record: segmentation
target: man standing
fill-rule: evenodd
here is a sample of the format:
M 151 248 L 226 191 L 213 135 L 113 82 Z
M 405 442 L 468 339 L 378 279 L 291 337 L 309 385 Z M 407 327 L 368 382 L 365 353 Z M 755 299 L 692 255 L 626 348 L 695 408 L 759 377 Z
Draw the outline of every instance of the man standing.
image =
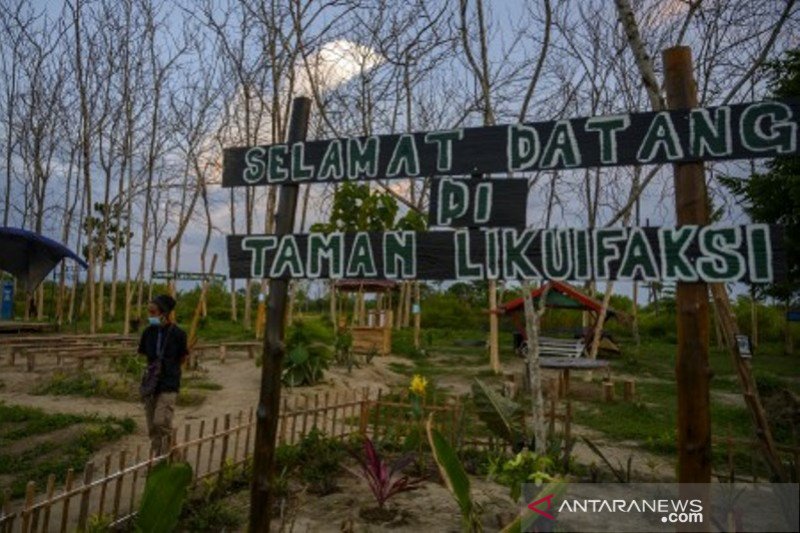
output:
M 142 394 L 145 408 L 148 430 L 153 453 L 157 456 L 169 452 L 173 415 L 181 380 L 181 363 L 188 354 L 186 333 L 173 322 L 170 316 L 176 305 L 175 299 L 167 295 L 159 295 L 148 304 L 148 317 L 149 325 L 142 333 L 138 350 L 139 354 L 147 357 L 148 366 L 142 384 Z

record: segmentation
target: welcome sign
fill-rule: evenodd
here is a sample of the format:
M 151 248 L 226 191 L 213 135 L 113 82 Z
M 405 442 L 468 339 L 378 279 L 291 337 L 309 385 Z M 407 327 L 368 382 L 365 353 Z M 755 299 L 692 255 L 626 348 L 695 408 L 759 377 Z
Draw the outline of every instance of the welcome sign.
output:
M 616 227 L 589 229 L 519 229 L 515 228 L 426 232 L 405 231 L 309 234 L 229 236 L 227 242 L 231 278 L 322 278 L 464 280 L 492 279 L 617 280 L 734 282 L 768 283 L 785 277 L 785 266 L 780 244 L 781 235 L 778 227 L 760 224 L 743 226 L 682 226 L 677 228 L 637 227 L 630 228 Z
M 797 153 L 799 102 L 777 100 L 711 108 L 626 114 L 476 128 L 461 128 L 441 131 L 335 139 L 263 146 L 227 148 L 224 152 L 223 187 L 303 183 L 501 173 L 624 165 L 675 163 L 704 160 L 747 159 L 779 156 Z

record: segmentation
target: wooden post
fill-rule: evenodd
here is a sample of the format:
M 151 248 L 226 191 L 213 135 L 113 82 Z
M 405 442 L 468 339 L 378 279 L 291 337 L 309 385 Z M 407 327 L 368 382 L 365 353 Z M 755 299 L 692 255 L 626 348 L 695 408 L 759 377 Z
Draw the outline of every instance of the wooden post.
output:
M 42 531 L 48 531 L 52 504 L 52 499 L 55 489 L 55 484 L 56 478 L 54 474 L 50 474 L 47 481 L 45 500 L 46 504 L 44 509 L 44 513 L 42 523 Z M 10 503 L 10 498 L 5 502 Z
M 676 292 L 678 350 L 676 368 L 678 414 L 677 421 L 678 463 L 678 482 L 683 483 L 709 483 L 711 479 L 711 433 L 709 387 L 711 372 L 709 365 L 709 329 L 708 288 L 705 282 L 678 282 Z M 708 223 L 708 201 L 703 163 L 674 164 L 674 179 L 677 222 L 678 226 L 691 224 L 704 225 Z M 691 49 L 685 46 L 677 46 L 663 51 L 667 104 L 670 109 L 688 109 L 698 106 L 696 83 L 693 76 Z
M 120 504 L 122 489 L 124 474 L 119 474 L 116 481 L 113 505 L 113 519 L 116 520 L 119 516 Z M 127 450 L 123 449 L 120 453 L 119 458 L 118 468 L 120 472 L 125 469 L 126 463 Z
M 220 463 L 218 477 L 218 487 L 219 485 L 221 488 L 224 477 L 224 473 L 228 450 L 231 424 L 231 418 L 230 414 L 226 414 L 224 418 L 224 429 L 220 459 Z
M 31 507 L 33 506 L 35 495 L 35 481 L 28 481 L 26 487 L 24 505 L 22 513 L 22 531 L 26 533 L 29 531 L 31 519 Z
M 94 470 L 94 463 L 90 461 L 86 465 L 84 470 L 83 485 L 79 507 L 79 514 L 77 530 L 81 531 L 85 530 L 88 518 L 89 504 L 90 500 L 91 486 Z
M 496 312 L 497 306 L 497 281 L 492 279 L 488 281 L 489 311 L 489 324 L 490 328 L 489 335 L 489 352 L 491 369 L 495 374 L 499 374 L 501 370 L 499 356 L 499 333 L 498 316 Z
M 624 381 L 624 386 L 623 397 L 626 402 L 632 401 L 635 395 L 635 381 L 630 379 Z
M 414 325 L 414 346 L 419 351 L 420 347 L 421 313 L 420 290 L 420 284 L 418 280 L 414 280 L 414 285 Z
M 253 480 L 251 490 L 249 530 L 253 533 L 264 533 L 269 531 L 271 513 L 273 505 L 274 456 L 280 405 L 282 363 L 285 353 L 284 337 L 288 286 L 288 279 L 270 281 L 266 334 L 264 341 L 262 372 L 258 406 L 256 413 L 256 440 L 254 450 Z M 280 186 L 278 209 L 276 215 L 276 234 L 285 235 L 293 232 L 298 192 L 298 184 L 284 184 Z M 290 144 L 305 140 L 307 131 L 311 104 L 311 100 L 305 97 L 298 97 L 293 100 L 291 116 L 286 142 Z
M 61 522 L 59 531 L 63 532 L 67 530 L 70 502 L 70 496 L 63 497 L 63 504 L 61 518 Z M 74 472 L 72 468 L 67 471 L 64 487 L 64 493 L 66 494 L 70 492 L 72 487 Z
M 612 381 L 603 381 L 603 397 L 605 402 L 609 403 L 614 401 L 614 385 Z

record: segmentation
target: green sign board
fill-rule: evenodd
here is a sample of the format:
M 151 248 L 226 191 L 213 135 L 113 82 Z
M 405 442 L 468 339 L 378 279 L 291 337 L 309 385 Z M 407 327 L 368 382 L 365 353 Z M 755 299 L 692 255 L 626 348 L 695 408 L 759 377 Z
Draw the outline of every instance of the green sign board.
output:
M 606 116 L 426 132 L 346 138 L 224 149 L 223 182 L 224 187 L 441 176 L 458 176 L 611 166 L 671 163 L 712 160 L 764 158 L 798 153 L 797 135 L 800 106 L 798 102 L 777 100 L 716 107 L 642 113 L 628 113 Z
M 153 271 L 151 275 L 151 279 L 177 280 L 182 281 L 201 281 L 207 279 L 213 281 L 221 281 L 223 282 L 227 279 L 225 275 L 221 274 L 205 274 L 197 272 L 179 272 L 157 271 Z
M 589 229 L 522 229 L 514 228 L 425 232 L 408 231 L 228 236 L 228 255 L 231 278 L 312 278 L 471 280 L 487 279 L 618 280 L 733 282 L 767 283 L 783 278 L 785 274 L 780 228 L 762 224 L 744 226 L 616 227 Z

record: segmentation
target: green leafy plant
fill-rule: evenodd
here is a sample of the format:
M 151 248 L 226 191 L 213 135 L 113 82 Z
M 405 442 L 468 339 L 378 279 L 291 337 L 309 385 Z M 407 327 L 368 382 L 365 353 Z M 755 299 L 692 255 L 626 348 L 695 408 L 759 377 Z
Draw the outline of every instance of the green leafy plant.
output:
M 110 530 L 113 519 L 112 515 L 102 514 L 93 514 L 88 517 L 86 526 L 82 531 L 82 533 L 104 533 Z
M 336 479 L 341 469 L 341 462 L 344 456 L 344 450 L 340 442 L 327 436 L 315 427 L 303 438 L 297 447 L 297 453 L 295 458 L 300 480 L 307 484 L 309 492 L 322 495 L 330 494 L 338 488 Z
M 581 437 L 587 445 L 608 467 L 619 483 L 630 483 L 631 481 L 633 454 L 629 455 L 625 468 L 620 462 L 617 466 L 613 465 L 594 442 L 585 437 Z
M 353 366 L 358 366 L 352 350 L 353 342 L 353 337 L 351 331 L 344 329 L 339 332 L 336 338 L 334 346 L 334 360 L 337 365 L 347 368 L 348 373 L 352 371 Z
M 440 432 L 433 427 L 433 414 L 431 414 L 426 425 L 428 439 L 435 461 L 448 489 L 458 504 L 462 515 L 462 527 L 465 531 L 474 532 L 482 532 L 483 528 L 479 518 L 480 509 L 477 503 L 472 500 L 470 481 L 455 451 Z
M 182 521 L 183 529 L 190 531 L 214 531 L 237 530 L 242 524 L 243 520 L 240 514 L 229 505 L 221 501 L 214 501 L 210 502 L 205 502 L 190 509 L 186 518 Z
M 313 385 L 322 379 L 324 372 L 328 367 L 331 356 L 329 344 L 321 339 L 328 336 L 326 332 L 318 331 L 318 328 L 309 326 L 303 321 L 297 320 L 293 325 L 287 336 L 286 344 L 287 348 L 287 355 L 282 376 L 283 382 L 288 386 Z
M 192 480 L 192 470 L 188 463 L 178 462 L 174 463 L 164 462 L 157 465 L 151 470 L 146 482 L 136 521 L 136 531 L 144 533 L 166 533 L 174 531 L 178 522 L 185 501 L 187 497 L 189 486 Z
M 521 451 L 514 457 L 501 463 L 494 463 L 490 469 L 489 477 L 501 484 L 509 487 L 512 500 L 517 501 L 520 497 L 522 484 L 527 483 L 539 484 L 552 481 L 556 463 L 549 455 L 538 455 L 526 449 Z
M 381 458 L 370 439 L 365 437 L 363 447 L 363 455 L 352 454 L 360 464 L 360 471 L 353 473 L 367 481 L 369 487 L 379 508 L 383 509 L 387 501 L 397 494 L 417 489 L 423 480 L 422 478 L 411 479 L 408 475 L 402 475 L 402 470 L 414 461 L 413 454 L 406 454 L 390 464 Z
M 478 417 L 497 436 L 509 443 L 515 451 L 521 450 L 529 441 L 519 421 L 523 412 L 521 406 L 512 400 L 501 395 L 485 384 L 482 380 L 475 378 L 472 388 L 472 395 Z

